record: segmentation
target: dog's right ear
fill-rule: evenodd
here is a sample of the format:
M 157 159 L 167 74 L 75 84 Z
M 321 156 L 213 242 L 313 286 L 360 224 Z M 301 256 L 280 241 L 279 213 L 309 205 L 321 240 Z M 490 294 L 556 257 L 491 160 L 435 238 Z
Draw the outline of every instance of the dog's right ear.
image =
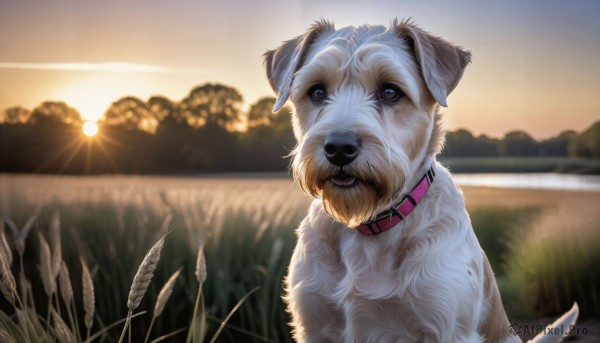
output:
M 316 23 L 304 34 L 293 39 L 286 41 L 277 49 L 268 51 L 264 54 L 264 60 L 267 76 L 271 86 L 277 95 L 277 100 L 273 109 L 274 112 L 280 109 L 288 99 L 294 75 L 303 65 L 310 46 L 321 36 L 327 32 L 335 30 L 334 25 L 327 21 L 323 20 Z

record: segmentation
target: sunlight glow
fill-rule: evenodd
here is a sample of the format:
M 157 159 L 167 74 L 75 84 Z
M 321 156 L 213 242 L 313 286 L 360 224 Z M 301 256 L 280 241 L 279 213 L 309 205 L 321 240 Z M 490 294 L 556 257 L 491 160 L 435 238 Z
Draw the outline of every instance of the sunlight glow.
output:
M 92 137 L 96 135 L 98 132 L 98 127 L 97 122 L 93 121 L 87 121 L 83 123 L 82 129 L 83 133 L 88 137 Z
M 154 85 L 155 75 L 139 75 L 128 77 L 112 73 L 95 73 L 97 74 L 82 75 L 82 77 L 74 77 L 66 84 L 61 87 L 56 87 L 53 93 L 49 98 L 64 101 L 77 110 L 78 110 L 83 120 L 92 120 L 97 121 L 101 119 L 106 111 L 112 103 L 126 96 L 133 96 L 145 101 L 153 95 L 157 94 L 156 89 Z M 184 91 L 178 91 L 172 93 L 160 93 L 168 97 L 180 96 L 172 94 L 184 94 Z
M 57 89 L 52 98 L 63 100 L 78 110 L 81 116 L 84 121 L 98 121 L 112 102 L 120 98 L 123 94 L 127 94 L 125 89 L 119 85 L 124 83 L 117 78 L 113 78 L 108 75 L 103 75 L 99 76 L 90 76 L 80 79 L 69 84 L 62 88 Z

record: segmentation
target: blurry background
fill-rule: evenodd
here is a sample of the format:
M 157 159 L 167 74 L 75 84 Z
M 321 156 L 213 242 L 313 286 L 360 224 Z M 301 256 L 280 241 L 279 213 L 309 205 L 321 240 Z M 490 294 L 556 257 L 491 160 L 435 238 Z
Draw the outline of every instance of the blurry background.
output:
M 395 18 L 412 18 L 421 27 L 471 51 L 474 59 L 443 110 L 448 144 L 439 159 L 456 174 L 456 181 L 462 186 L 474 227 L 495 271 L 510 318 L 523 325 L 544 325 L 577 301 L 582 311 L 578 341 L 599 341 L 600 295 L 600 212 L 600 115 L 595 100 L 600 94 L 600 1 L 505 1 L 501 2 L 443 1 L 156 1 L 0 1 L 0 272 L 0 341 L 9 336 L 19 342 L 59 341 L 59 321 L 51 313 L 56 310 L 74 341 L 86 340 L 81 259 L 89 265 L 96 293 L 91 334 L 98 341 L 117 341 L 125 318 L 129 289 L 134 275 L 147 250 L 170 228 L 155 275 L 131 325 L 134 342 L 173 334 L 164 341 L 182 342 L 200 321 L 192 321 L 199 284 L 194 274 L 198 251 L 205 253 L 208 275 L 203 285 L 204 335 L 217 341 L 290 342 L 288 318 L 281 300 L 281 283 L 295 242 L 294 231 L 311 200 L 294 185 L 286 170 L 290 161 L 284 158 L 295 145 L 290 123 L 291 106 L 271 114 L 274 98 L 263 71 L 262 53 L 305 31 L 319 17 L 334 21 L 337 26 L 372 24 L 388 25 Z M 62 293 L 63 282 L 49 288 L 53 277 L 39 277 L 49 255 L 69 272 L 75 298 L 67 302 Z M 184 267 L 164 311 L 151 329 L 152 311 L 162 284 L 180 267 Z

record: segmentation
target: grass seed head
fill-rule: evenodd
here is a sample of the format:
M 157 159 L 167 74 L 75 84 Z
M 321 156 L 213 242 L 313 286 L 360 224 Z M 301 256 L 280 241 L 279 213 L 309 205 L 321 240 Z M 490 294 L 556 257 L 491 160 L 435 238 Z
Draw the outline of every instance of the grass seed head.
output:
M 198 281 L 202 285 L 205 280 L 207 275 L 206 266 L 206 262 L 204 254 L 204 248 L 203 244 L 201 244 L 198 250 L 197 256 L 197 260 L 195 274 Z
M 0 258 L 1 258 L 5 261 L 8 266 L 12 266 L 13 256 L 12 251 L 10 247 L 6 238 L 5 231 L 5 226 L 4 221 L 0 220 Z
M 155 306 L 153 314 L 154 317 L 158 317 L 162 312 L 168 300 L 171 295 L 176 281 L 182 269 L 181 268 L 175 272 L 169 279 L 165 284 L 159 293 Z
M 60 217 L 58 212 L 55 212 L 50 223 L 49 230 L 50 243 L 52 250 L 51 270 L 52 274 L 55 279 L 58 275 L 61 267 L 62 261 L 62 252 L 60 230 Z
M 69 343 L 73 342 L 73 337 L 70 330 L 66 324 L 57 312 L 52 308 L 52 316 L 54 323 L 54 329 L 55 335 L 58 341 L 62 343 Z
M 38 233 L 39 240 L 40 244 L 40 263 L 38 267 L 46 295 L 51 296 L 56 290 L 56 278 L 52 270 L 52 265 L 51 260 L 52 258 L 50 248 L 46 240 L 42 234 Z
M 65 305 L 69 306 L 73 298 L 73 291 L 69 273 L 68 269 L 66 265 L 63 260 L 60 267 L 59 276 L 59 283 L 61 296 L 65 304 Z
M 17 293 L 16 288 L 16 284 L 14 276 L 11 271 L 4 258 L 0 257 L 0 291 L 7 300 L 13 305 L 15 304 L 15 298 Z
M 164 245 L 165 235 L 149 250 L 138 269 L 131 286 L 127 304 L 129 310 L 132 311 L 136 309 L 139 305 L 148 287 L 158 263 L 160 259 L 160 253 Z
M 95 300 L 94 287 L 90 272 L 83 258 L 81 258 L 82 270 L 82 282 L 83 304 L 85 314 L 84 321 L 86 328 L 90 329 L 92 327 L 95 309 Z

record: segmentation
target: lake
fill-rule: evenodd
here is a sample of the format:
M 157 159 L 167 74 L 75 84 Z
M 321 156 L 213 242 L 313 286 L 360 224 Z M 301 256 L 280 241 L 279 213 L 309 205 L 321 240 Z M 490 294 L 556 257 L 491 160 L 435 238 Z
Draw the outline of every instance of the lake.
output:
M 568 174 L 546 173 L 525 173 L 521 174 L 501 173 L 484 173 L 480 174 L 476 173 L 474 174 L 453 174 L 453 178 L 458 185 L 463 186 L 482 187 L 505 188 L 534 189 L 557 190 L 588 191 L 595 192 L 600 191 L 600 175 L 582 175 Z

